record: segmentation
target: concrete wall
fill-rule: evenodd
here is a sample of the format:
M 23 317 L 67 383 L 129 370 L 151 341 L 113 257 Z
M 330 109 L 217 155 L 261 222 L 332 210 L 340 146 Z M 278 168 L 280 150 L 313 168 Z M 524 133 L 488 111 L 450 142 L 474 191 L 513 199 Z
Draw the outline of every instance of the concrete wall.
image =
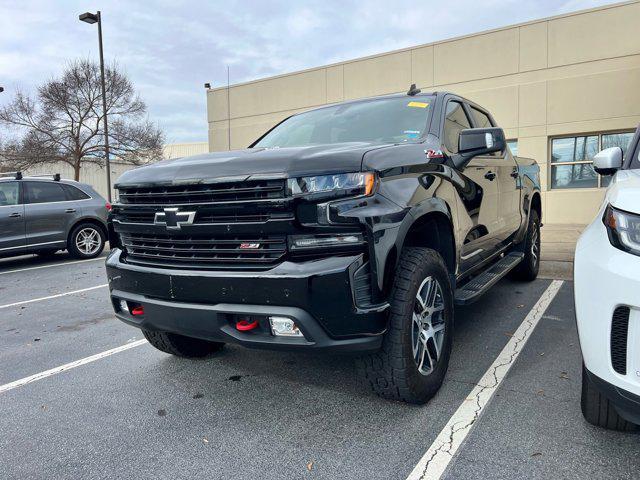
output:
M 194 142 L 190 143 L 178 143 L 165 145 L 163 149 L 163 155 L 165 159 L 170 159 L 201 154 L 209 152 L 208 142 Z
M 80 173 L 80 181 L 90 185 L 99 192 L 103 197 L 107 198 L 106 169 L 97 165 L 88 164 L 83 166 Z M 196 142 L 192 143 L 166 144 L 163 149 L 163 156 L 168 159 L 200 154 L 208 152 L 208 142 Z M 45 165 L 41 165 L 28 169 L 23 172 L 26 175 L 34 175 L 60 173 L 63 178 L 74 179 L 74 169 L 67 164 L 60 162 Z M 111 161 L 111 179 L 113 184 L 125 171 L 135 168 L 133 165 Z
M 640 1 L 632 1 L 569 14 L 327 66 L 231 86 L 229 119 L 226 87 L 207 91 L 210 151 L 229 149 L 227 125 L 231 125 L 231 148 L 244 148 L 278 121 L 293 113 L 329 103 L 369 96 L 406 91 L 411 83 L 417 83 L 423 90 L 449 90 L 465 96 L 490 109 L 509 138 L 518 138 L 519 155 L 536 158 L 542 167 L 544 222 L 582 224 L 591 220 L 603 196 L 604 189 L 548 190 L 550 136 L 635 129 L 640 119 Z

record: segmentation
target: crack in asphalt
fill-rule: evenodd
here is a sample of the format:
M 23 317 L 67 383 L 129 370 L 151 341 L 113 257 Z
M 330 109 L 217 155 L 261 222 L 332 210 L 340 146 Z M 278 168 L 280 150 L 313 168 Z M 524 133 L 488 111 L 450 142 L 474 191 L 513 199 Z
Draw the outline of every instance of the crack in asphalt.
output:
M 453 457 L 455 435 L 459 432 L 469 430 L 479 418 L 480 414 L 491 398 L 492 393 L 483 403 L 481 397 L 487 391 L 496 390 L 510 368 L 507 368 L 502 377 L 498 379 L 498 370 L 503 367 L 510 367 L 518 356 L 522 347 L 528 338 L 530 331 L 536 326 L 559 289 L 559 285 L 556 289 L 548 288 L 525 318 L 518 330 L 525 326 L 513 343 L 505 345 L 505 349 L 510 346 L 510 351 L 507 355 L 501 352 L 500 356 L 509 356 L 498 365 L 491 366 L 490 375 L 493 381 L 488 385 L 481 382 L 475 384 L 474 390 L 464 401 L 475 399 L 475 407 L 472 418 L 461 426 L 457 426 L 462 422 L 454 422 L 449 428 L 448 441 L 440 444 L 427 459 L 419 479 L 423 480 L 427 478 L 429 468 L 440 453 Z

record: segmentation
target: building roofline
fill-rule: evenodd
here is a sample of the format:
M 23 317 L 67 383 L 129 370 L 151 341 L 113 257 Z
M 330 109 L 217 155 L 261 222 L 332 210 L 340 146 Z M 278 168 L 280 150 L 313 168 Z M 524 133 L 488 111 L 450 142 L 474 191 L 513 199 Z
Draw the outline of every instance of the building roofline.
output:
M 634 4 L 640 3 L 640 0 L 629 0 L 576 11 L 505 26 L 450 38 L 435 41 L 394 50 L 382 52 L 352 59 L 294 71 L 237 83 L 229 85 L 229 88 L 232 88 L 254 84 L 285 77 L 327 69 L 333 67 L 342 66 L 357 62 L 414 50 L 426 47 L 439 45 L 498 32 L 551 21 L 594 12 L 612 9 Z M 227 85 L 208 89 L 206 94 L 227 90 Z

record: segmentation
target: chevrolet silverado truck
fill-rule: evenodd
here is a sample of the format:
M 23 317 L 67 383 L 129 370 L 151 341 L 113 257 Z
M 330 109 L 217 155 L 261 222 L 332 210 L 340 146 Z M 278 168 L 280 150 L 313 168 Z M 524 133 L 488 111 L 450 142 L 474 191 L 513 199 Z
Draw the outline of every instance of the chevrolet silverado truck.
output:
M 163 161 L 126 172 L 117 181 L 118 196 L 109 222 L 111 251 L 106 262 L 112 304 L 119 319 L 141 329 L 151 345 L 170 354 L 187 357 L 207 356 L 229 343 L 253 348 L 358 353 L 358 366 L 365 381 L 381 397 L 423 404 L 436 393 L 444 379 L 452 350 L 454 306 L 474 301 L 507 274 L 526 281 L 535 279 L 539 268 L 541 203 L 539 169 L 535 161 L 512 156 L 502 131 L 486 109 L 453 93 L 423 93 L 413 85 L 408 93 L 344 102 L 289 116 L 245 149 Z

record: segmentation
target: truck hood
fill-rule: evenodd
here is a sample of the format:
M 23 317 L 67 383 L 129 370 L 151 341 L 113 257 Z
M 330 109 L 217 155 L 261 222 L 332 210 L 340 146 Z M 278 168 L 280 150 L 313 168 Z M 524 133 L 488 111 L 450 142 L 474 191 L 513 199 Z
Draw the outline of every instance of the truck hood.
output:
M 607 200 L 612 206 L 632 213 L 636 213 L 640 214 L 640 170 L 622 170 L 617 172 L 607 192 Z
M 162 161 L 125 172 L 116 182 L 116 187 L 152 184 L 179 184 L 226 180 L 245 180 L 251 178 L 293 177 L 307 175 L 360 171 L 364 154 L 368 151 L 387 146 L 362 142 L 350 142 L 337 144 L 299 147 L 275 148 L 271 149 L 257 148 L 223 152 L 216 152 L 194 156 Z

